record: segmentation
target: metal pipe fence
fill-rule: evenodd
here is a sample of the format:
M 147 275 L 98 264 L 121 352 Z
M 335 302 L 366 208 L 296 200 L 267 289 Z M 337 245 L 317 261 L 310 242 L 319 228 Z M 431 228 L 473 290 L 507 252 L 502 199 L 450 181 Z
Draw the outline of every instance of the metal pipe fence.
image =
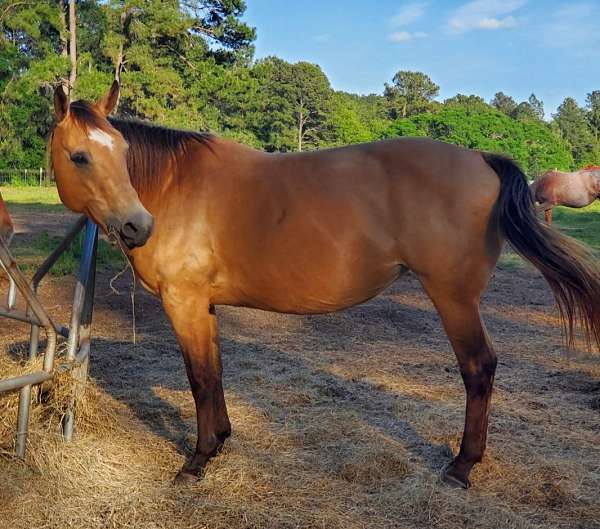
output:
M 65 412 L 63 423 L 63 434 L 66 441 L 70 441 L 73 433 L 75 402 L 87 377 L 90 347 L 98 232 L 97 226 L 85 217 L 81 217 L 69 231 L 63 240 L 38 269 L 30 284 L 20 271 L 5 242 L 0 237 L 0 264 L 9 276 L 9 286 L 6 305 L 0 305 L 0 317 L 6 317 L 29 323 L 31 328 L 28 360 L 33 360 L 39 353 L 40 330 L 44 331 L 47 339 L 42 370 L 30 374 L 0 380 L 0 393 L 20 390 L 16 432 L 15 451 L 18 456 L 24 458 L 26 450 L 32 387 L 52 378 L 57 369 L 55 362 L 58 336 L 66 338 L 68 343 L 67 353 L 62 368 L 71 369 L 75 383 L 72 396 Z M 81 260 L 78 279 L 74 295 L 70 328 L 54 323 L 37 298 L 37 289 L 40 282 L 60 256 L 69 246 L 85 225 L 84 253 Z M 26 311 L 17 310 L 17 290 L 26 302 Z
M 54 185 L 54 181 L 48 171 L 42 168 L 37 168 L 33 169 L 0 169 L 0 185 L 7 186 L 14 186 L 18 187 L 23 186 L 49 186 Z

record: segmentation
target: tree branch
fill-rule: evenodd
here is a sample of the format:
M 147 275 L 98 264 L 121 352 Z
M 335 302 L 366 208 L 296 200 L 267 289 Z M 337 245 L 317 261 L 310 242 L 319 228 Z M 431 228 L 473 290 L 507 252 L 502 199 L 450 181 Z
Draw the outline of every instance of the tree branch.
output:
M 11 9 L 12 9 L 20 5 L 23 5 L 28 3 L 25 1 L 18 1 L 5 7 L 5 8 L 0 16 L 0 23 L 2 23 L 5 17 Z

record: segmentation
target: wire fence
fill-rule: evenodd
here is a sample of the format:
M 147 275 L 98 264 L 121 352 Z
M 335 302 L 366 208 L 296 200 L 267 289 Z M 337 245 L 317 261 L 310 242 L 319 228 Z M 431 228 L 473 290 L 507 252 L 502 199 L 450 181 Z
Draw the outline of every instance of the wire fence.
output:
M 17 187 L 36 186 L 50 186 L 54 185 L 54 181 L 50 177 L 49 172 L 42 168 L 37 168 L 35 169 L 6 169 L 0 170 L 0 186 L 13 186 Z

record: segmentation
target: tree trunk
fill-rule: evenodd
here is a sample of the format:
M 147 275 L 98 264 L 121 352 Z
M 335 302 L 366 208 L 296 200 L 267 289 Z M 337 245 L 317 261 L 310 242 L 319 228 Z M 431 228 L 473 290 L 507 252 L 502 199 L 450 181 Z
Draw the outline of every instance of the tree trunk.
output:
M 123 67 L 124 57 L 124 50 L 125 42 L 127 39 L 127 27 L 135 10 L 130 9 L 122 12 L 120 18 L 120 26 L 122 37 L 115 65 L 115 78 L 120 84 L 120 79 L 121 71 Z
M 123 43 L 121 43 L 119 49 L 119 50 L 116 61 L 115 68 L 115 80 L 117 80 L 120 84 L 120 79 L 121 71 L 123 66 L 124 54 L 124 48 Z
M 66 11 L 67 7 L 66 2 L 69 0 L 60 0 L 59 5 L 59 15 L 61 23 L 61 31 L 59 36 L 61 44 L 61 56 L 67 57 L 68 53 L 68 31 L 66 15 Z
M 69 31 L 67 19 L 68 1 L 70 0 L 59 0 L 59 16 L 61 24 L 61 30 L 59 36 L 61 46 L 60 51 L 61 57 L 65 58 L 68 56 L 69 40 Z M 69 80 L 65 77 L 61 77 L 61 84 L 66 94 L 69 94 Z
M 299 114 L 298 129 L 298 152 L 302 151 L 302 146 L 303 126 L 303 113 L 301 109 Z
M 76 19 L 75 0 L 69 0 L 69 52 L 71 64 L 71 70 L 69 80 L 70 90 L 71 92 L 74 88 L 77 76 L 77 58 L 76 35 Z

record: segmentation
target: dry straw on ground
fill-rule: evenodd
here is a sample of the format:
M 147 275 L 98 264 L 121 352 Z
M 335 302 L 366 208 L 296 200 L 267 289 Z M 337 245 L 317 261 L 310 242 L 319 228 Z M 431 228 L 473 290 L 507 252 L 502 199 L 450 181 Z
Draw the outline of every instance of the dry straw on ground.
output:
M 292 317 L 238 309 L 220 309 L 226 392 L 234 433 L 223 453 L 210 464 L 202 481 L 188 488 L 172 487 L 171 480 L 195 442 L 194 408 L 177 347 L 156 300 L 140 293 L 137 307 L 139 344 L 132 346 L 129 296 L 116 297 L 107 287 L 108 277 L 99 277 L 91 382 L 80 410 L 75 442 L 63 444 L 59 432 L 62 393 L 48 394 L 35 407 L 27 461 L 22 463 L 3 452 L 0 456 L 0 527 L 15 528 L 301 528 L 551 528 L 600 529 L 600 427 L 598 401 L 600 394 L 600 357 L 577 352 L 565 357 L 549 293 L 542 279 L 529 269 L 498 272 L 484 301 L 484 315 L 497 346 L 499 363 L 487 455 L 473 475 L 474 488 L 467 492 L 440 484 L 439 472 L 459 443 L 463 417 L 463 389 L 452 354 L 435 313 L 414 278 L 408 277 L 376 300 L 341 314 L 317 317 Z M 27 340 L 25 326 L 0 322 L 0 373 L 15 368 L 14 349 Z M 64 321 L 68 313 L 68 288 L 55 280 L 44 288 L 45 301 Z M 16 399 L 12 396 L 1 399 L 0 444 L 6 448 L 12 443 Z

